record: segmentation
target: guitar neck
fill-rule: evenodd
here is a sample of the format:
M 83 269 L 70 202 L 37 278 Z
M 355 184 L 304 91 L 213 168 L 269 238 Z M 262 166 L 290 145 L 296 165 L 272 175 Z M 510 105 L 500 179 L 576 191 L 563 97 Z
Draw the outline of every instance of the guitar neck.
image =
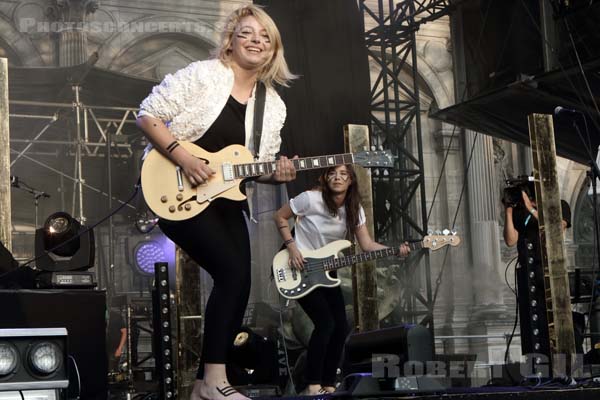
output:
M 393 256 L 398 254 L 400 250 L 400 246 L 395 247 L 391 247 L 379 250 L 377 250 L 331 259 L 324 262 L 324 269 L 327 271 L 336 270 L 340 268 L 346 267 L 354 264 L 378 259 Z M 415 242 L 407 244 L 412 251 L 423 247 L 423 242 Z
M 340 154 L 320 156 L 300 158 L 291 160 L 294 166 L 297 171 L 304 170 L 309 170 L 347 164 L 352 164 L 354 161 L 354 155 L 351 153 L 343 153 L 345 154 Z M 233 165 L 234 174 L 236 179 L 240 179 L 275 173 L 276 169 L 276 161 L 270 161 L 268 162 L 256 162 L 244 164 L 237 164 Z

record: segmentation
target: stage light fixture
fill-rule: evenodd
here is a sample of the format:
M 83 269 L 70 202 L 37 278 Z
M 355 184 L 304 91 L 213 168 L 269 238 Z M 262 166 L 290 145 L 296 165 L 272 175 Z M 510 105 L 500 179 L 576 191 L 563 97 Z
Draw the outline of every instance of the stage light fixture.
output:
M 0 343 L 0 379 L 5 377 L 10 374 L 13 373 L 16 368 L 18 361 L 18 354 L 16 348 L 12 344 L 8 343 Z
M 35 242 L 36 264 L 37 268 L 44 271 L 81 271 L 86 270 L 92 267 L 94 263 L 95 249 L 93 231 L 89 230 L 66 212 L 56 212 L 48 217 L 42 227 L 36 230 L 35 237 Z
M 155 264 L 164 262 L 169 265 L 173 266 L 175 262 L 175 244 L 163 234 L 146 235 L 143 239 L 136 244 L 133 250 L 132 263 L 138 273 L 147 276 L 153 276 L 155 273 Z
M 55 372 L 60 367 L 61 357 L 61 352 L 57 345 L 51 342 L 40 342 L 33 345 L 28 355 L 28 361 L 32 371 L 33 371 L 40 376 L 47 376 Z
M 67 361 L 67 332 L 65 328 L 44 328 L 28 329 L 0 329 L 0 391 L 11 391 L 41 389 L 62 389 L 68 387 Z

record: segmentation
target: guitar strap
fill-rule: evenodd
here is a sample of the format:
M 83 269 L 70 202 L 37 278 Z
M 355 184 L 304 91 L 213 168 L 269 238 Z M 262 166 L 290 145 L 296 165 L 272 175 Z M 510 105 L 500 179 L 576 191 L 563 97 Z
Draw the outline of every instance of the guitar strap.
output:
M 260 143 L 262 132 L 264 112 L 266 95 L 266 89 L 265 85 L 262 81 L 258 81 L 256 91 L 256 98 L 254 110 L 253 126 L 253 130 L 252 134 L 253 138 L 255 159 L 258 159 L 258 156 L 260 148 Z

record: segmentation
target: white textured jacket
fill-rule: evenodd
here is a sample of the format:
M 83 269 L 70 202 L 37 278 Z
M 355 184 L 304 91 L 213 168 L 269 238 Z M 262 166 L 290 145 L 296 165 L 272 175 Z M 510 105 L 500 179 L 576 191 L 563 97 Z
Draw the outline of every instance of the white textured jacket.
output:
M 232 69 L 225 65 L 218 59 L 194 62 L 173 74 L 167 75 L 161 83 L 153 88 L 152 92 L 141 104 L 138 116 L 149 116 L 163 120 L 177 140 L 194 141 L 202 137 L 217 118 L 225 106 L 233 88 L 234 76 Z M 269 161 L 274 159 L 280 148 L 281 142 L 280 131 L 283 126 L 286 116 L 286 106 L 273 88 L 267 88 L 262 131 L 259 153 L 259 161 Z M 245 118 L 245 146 L 254 151 L 252 133 L 255 98 L 255 89 L 248 101 Z

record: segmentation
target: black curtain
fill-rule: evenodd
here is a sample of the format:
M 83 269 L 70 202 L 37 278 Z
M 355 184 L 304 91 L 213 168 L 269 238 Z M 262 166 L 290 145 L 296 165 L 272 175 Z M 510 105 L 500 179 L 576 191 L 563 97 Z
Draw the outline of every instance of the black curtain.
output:
M 265 6 L 266 10 L 275 21 L 282 35 L 286 58 L 293 73 L 300 75 L 290 88 L 281 88 L 281 95 L 287 106 L 287 119 L 282 135 L 283 141 L 281 154 L 291 157 L 296 154 L 301 157 L 344 152 L 343 126 L 347 124 L 367 124 L 369 120 L 370 91 L 369 70 L 362 17 L 355 0 L 256 0 L 256 4 Z M 319 171 L 313 172 L 300 172 L 296 181 L 287 186 L 291 197 L 315 185 Z

